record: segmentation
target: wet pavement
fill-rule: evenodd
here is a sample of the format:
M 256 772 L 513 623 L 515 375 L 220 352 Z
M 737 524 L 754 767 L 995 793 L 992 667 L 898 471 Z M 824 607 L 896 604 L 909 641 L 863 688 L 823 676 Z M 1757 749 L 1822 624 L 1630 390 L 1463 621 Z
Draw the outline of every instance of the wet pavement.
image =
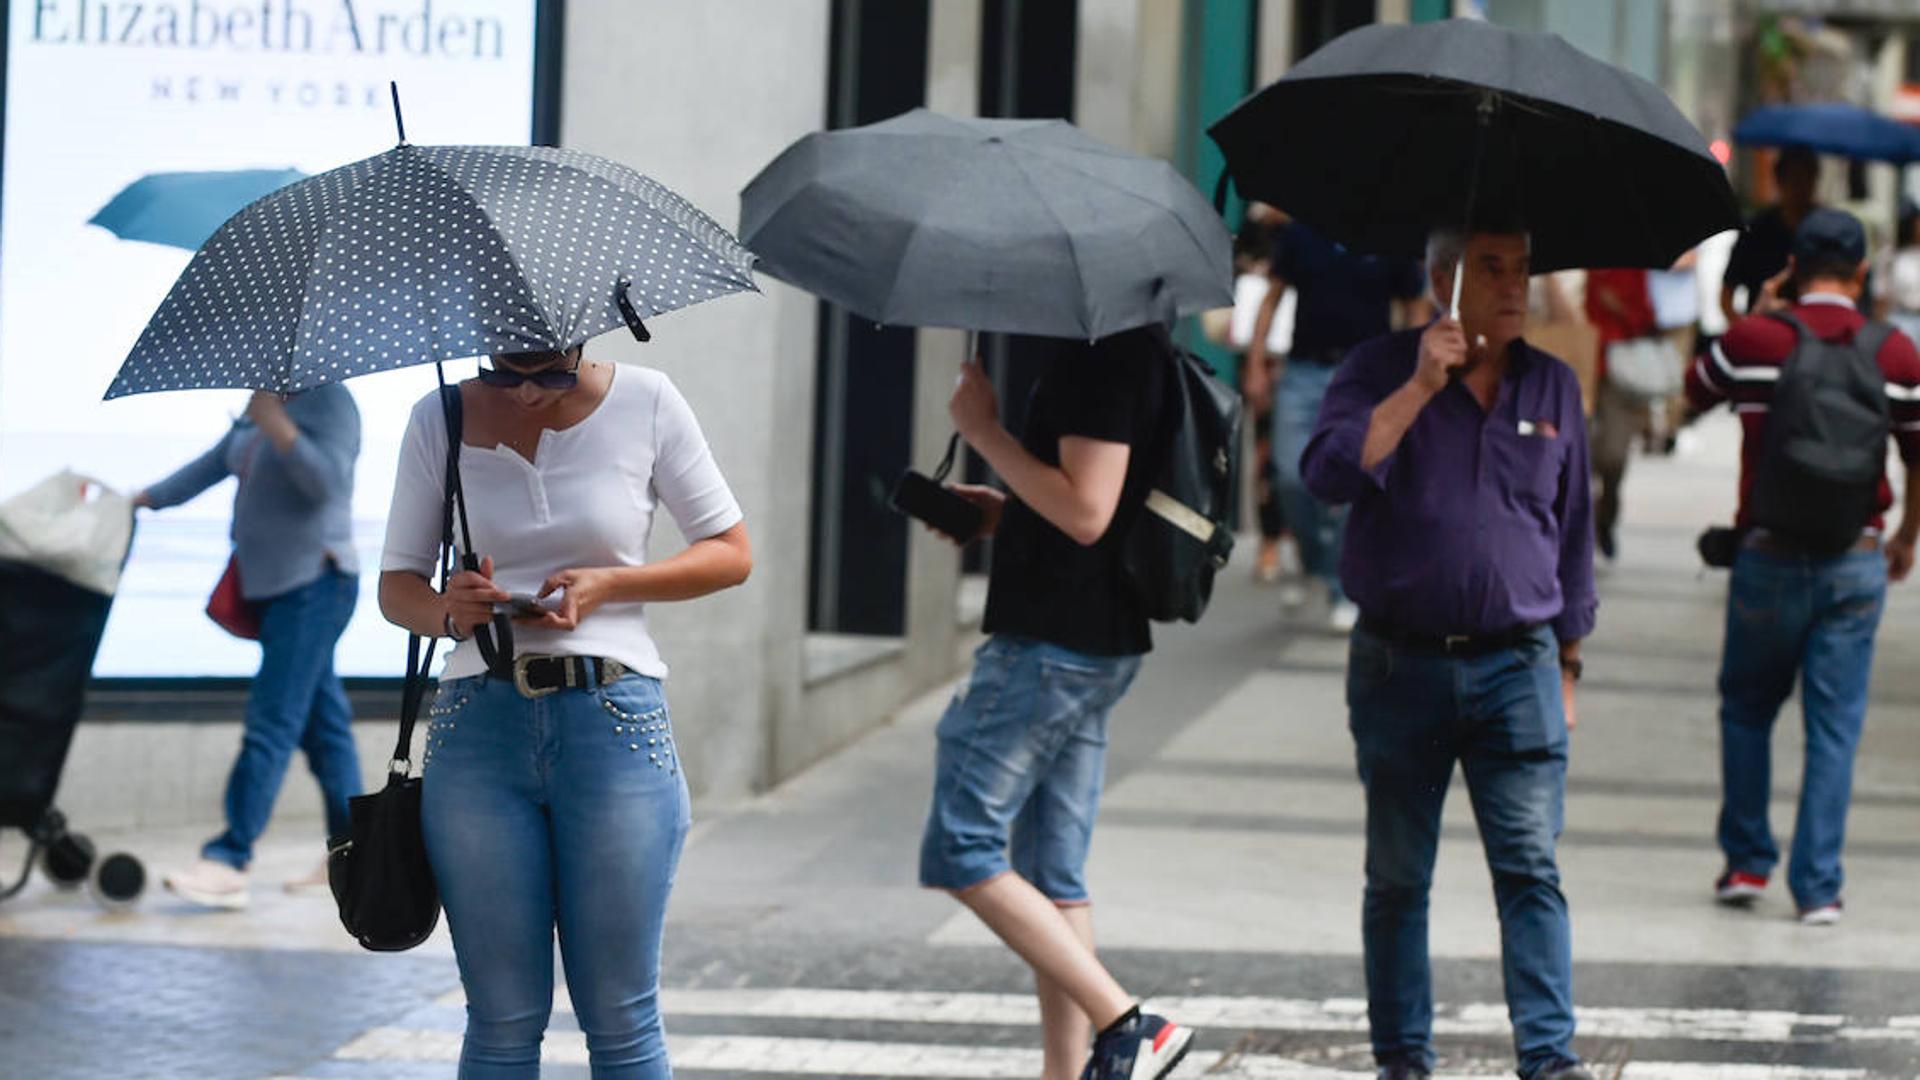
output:
M 1920 584 L 1895 588 L 1884 628 L 1848 849 L 1848 919 L 1837 928 L 1800 927 L 1781 888 L 1747 912 L 1711 904 L 1717 776 L 1714 680 L 1725 577 L 1700 574 L 1690 552 L 1694 532 L 1732 510 L 1732 424 L 1725 417 L 1707 423 L 1687 457 L 1634 462 L 1621 564 L 1604 578 L 1601 628 L 1589 648 L 1561 858 L 1574 919 L 1582 1051 L 1606 1078 L 1920 1077 L 1920 634 Z M 1113 758 L 1091 872 L 1103 952 L 1125 984 L 1203 1030 L 1182 1076 L 1322 1077 L 1368 1073 L 1358 927 L 1361 808 L 1341 702 L 1343 643 L 1317 630 L 1313 611 L 1283 619 L 1274 590 L 1249 585 L 1242 559 L 1201 627 L 1169 630 L 1112 724 Z M 807 1076 L 1030 1077 L 1039 1074 L 1029 976 L 948 899 L 912 883 L 940 695 L 930 696 L 845 752 L 756 801 L 701 808 L 670 916 L 663 999 L 677 1074 L 694 1078 Z M 157 894 L 131 914 L 109 915 L 39 884 L 0 910 L 0 1077 L 410 1078 L 452 1076 L 461 1025 L 459 982 L 443 935 L 406 955 L 361 954 L 337 928 L 325 897 L 283 895 L 271 883 L 306 871 L 317 852 L 310 822 L 280 822 L 261 858 L 253 910 L 200 916 Z M 1512 1075 L 1490 888 L 1464 797 L 1451 797 L 1432 915 L 1443 1076 Z M 1796 703 L 1777 737 L 1775 827 L 1789 836 L 1800 743 Z M 583 1041 L 561 994 L 547 1044 L 548 1076 L 587 1076 Z M 197 830 L 98 838 L 164 865 L 193 853 Z M 20 853 L 13 835 L 0 840 L 0 867 Z

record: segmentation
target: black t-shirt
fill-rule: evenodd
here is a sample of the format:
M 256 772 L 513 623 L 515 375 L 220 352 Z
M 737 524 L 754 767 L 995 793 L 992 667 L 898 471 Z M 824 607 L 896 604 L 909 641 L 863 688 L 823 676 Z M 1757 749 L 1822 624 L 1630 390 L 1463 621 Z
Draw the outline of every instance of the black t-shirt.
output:
M 1061 341 L 1034 388 L 1021 443 L 1043 463 L 1059 466 L 1061 437 L 1074 436 L 1129 444 L 1132 449 L 1118 509 L 1107 532 L 1094 545 L 1080 545 L 1011 495 L 994 540 L 984 631 L 1034 638 L 1094 656 L 1139 655 L 1152 649 L 1149 622 L 1125 580 L 1120 560 L 1120 543 L 1144 502 L 1162 430 L 1166 380 L 1172 370 L 1173 346 L 1164 328 L 1154 326 L 1117 333 L 1093 343 Z
M 1269 271 L 1295 288 L 1298 297 L 1291 354 L 1295 359 L 1336 363 L 1347 350 L 1360 343 L 1390 332 L 1392 300 L 1418 298 L 1427 287 L 1423 273 L 1417 261 L 1360 254 L 1338 245 L 1297 220 L 1274 232 Z
M 1765 282 L 1786 267 L 1794 235 L 1788 228 L 1779 208 L 1775 205 L 1757 213 L 1737 240 L 1729 257 L 1723 280 L 1727 287 L 1744 287 L 1748 290 L 1747 310 L 1751 311 Z

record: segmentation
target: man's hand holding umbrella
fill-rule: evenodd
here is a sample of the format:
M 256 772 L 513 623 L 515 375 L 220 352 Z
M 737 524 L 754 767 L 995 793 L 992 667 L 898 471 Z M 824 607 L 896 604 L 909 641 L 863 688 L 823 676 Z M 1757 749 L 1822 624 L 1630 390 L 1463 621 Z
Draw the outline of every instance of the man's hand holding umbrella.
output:
M 997 397 L 991 382 L 978 359 L 974 357 L 965 363 L 949 404 L 950 416 L 960 437 L 976 448 L 995 431 L 1004 432 L 999 420 Z M 991 536 L 996 530 L 1004 510 L 1006 495 L 1000 490 L 982 485 L 959 483 L 946 485 L 948 489 L 977 506 L 983 515 L 981 527 L 974 537 L 965 539 L 947 536 L 958 545 Z

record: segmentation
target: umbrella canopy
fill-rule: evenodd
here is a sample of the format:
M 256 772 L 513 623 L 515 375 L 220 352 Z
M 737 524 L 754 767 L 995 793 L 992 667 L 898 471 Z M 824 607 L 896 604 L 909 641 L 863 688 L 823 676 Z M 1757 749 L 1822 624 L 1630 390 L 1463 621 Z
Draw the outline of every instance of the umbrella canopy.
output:
M 777 157 L 742 191 L 742 239 L 761 258 L 761 269 L 877 322 L 1088 339 L 1206 309 L 1231 305 L 1231 236 L 1205 199 L 1166 162 L 1125 153 L 1085 134 L 1067 121 L 958 118 L 917 109 L 877 124 L 807 135 Z
M 1734 140 L 1745 145 L 1784 148 L 1803 148 L 1819 153 L 1904 165 L 1920 160 L 1920 130 L 1857 105 L 1842 103 L 1825 104 L 1764 106 L 1748 114 L 1733 131 Z
M 1273 204 L 1350 246 L 1378 253 L 1418 257 L 1433 226 L 1461 223 L 1473 206 L 1475 220 L 1516 219 L 1532 232 L 1534 270 L 1615 266 L 1666 267 L 1701 239 L 1741 225 L 1734 193 L 1705 140 L 1657 86 L 1577 50 L 1556 35 L 1507 30 L 1469 19 L 1415 25 L 1366 27 L 1343 35 L 1297 64 L 1286 76 L 1239 104 L 1209 129 L 1241 193 Z
M 623 324 L 639 327 L 639 319 L 752 288 L 751 255 L 710 218 L 664 186 L 622 165 L 578 151 L 544 147 L 412 146 L 404 143 L 390 151 L 283 188 L 247 207 L 217 230 L 186 268 L 149 323 L 105 396 L 205 387 L 255 388 L 286 392 L 414 364 L 500 352 L 565 349 Z
M 247 170 L 169 172 L 148 174 L 124 187 L 88 221 L 124 239 L 148 242 L 194 251 L 201 247 L 220 225 L 240 209 L 259 198 L 305 177 L 305 173 L 292 169 L 255 169 Z

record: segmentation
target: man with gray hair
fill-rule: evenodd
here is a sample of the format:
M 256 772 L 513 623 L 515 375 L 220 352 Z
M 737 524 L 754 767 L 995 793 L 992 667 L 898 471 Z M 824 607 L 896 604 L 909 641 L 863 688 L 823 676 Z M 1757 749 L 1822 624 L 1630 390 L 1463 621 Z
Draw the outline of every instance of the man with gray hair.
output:
M 1529 243 L 1524 231 L 1437 231 L 1428 246 L 1428 275 L 1438 301 L 1448 304 L 1459 273 L 1458 314 L 1357 346 L 1332 382 L 1301 464 L 1305 482 L 1319 499 L 1351 506 L 1340 576 L 1361 614 L 1350 645 L 1347 696 L 1368 813 L 1363 930 L 1373 1049 L 1384 1080 L 1428 1077 L 1435 1065 L 1427 909 L 1444 799 L 1456 761 L 1462 767 L 1492 875 L 1501 927 L 1504 981 L 1521 1076 L 1529 1080 L 1592 1080 L 1570 1048 L 1574 1029 L 1569 918 L 1555 863 L 1582 640 L 1594 627 L 1593 532 L 1587 440 L 1578 381 L 1570 367 L 1522 340 L 1528 308 Z

